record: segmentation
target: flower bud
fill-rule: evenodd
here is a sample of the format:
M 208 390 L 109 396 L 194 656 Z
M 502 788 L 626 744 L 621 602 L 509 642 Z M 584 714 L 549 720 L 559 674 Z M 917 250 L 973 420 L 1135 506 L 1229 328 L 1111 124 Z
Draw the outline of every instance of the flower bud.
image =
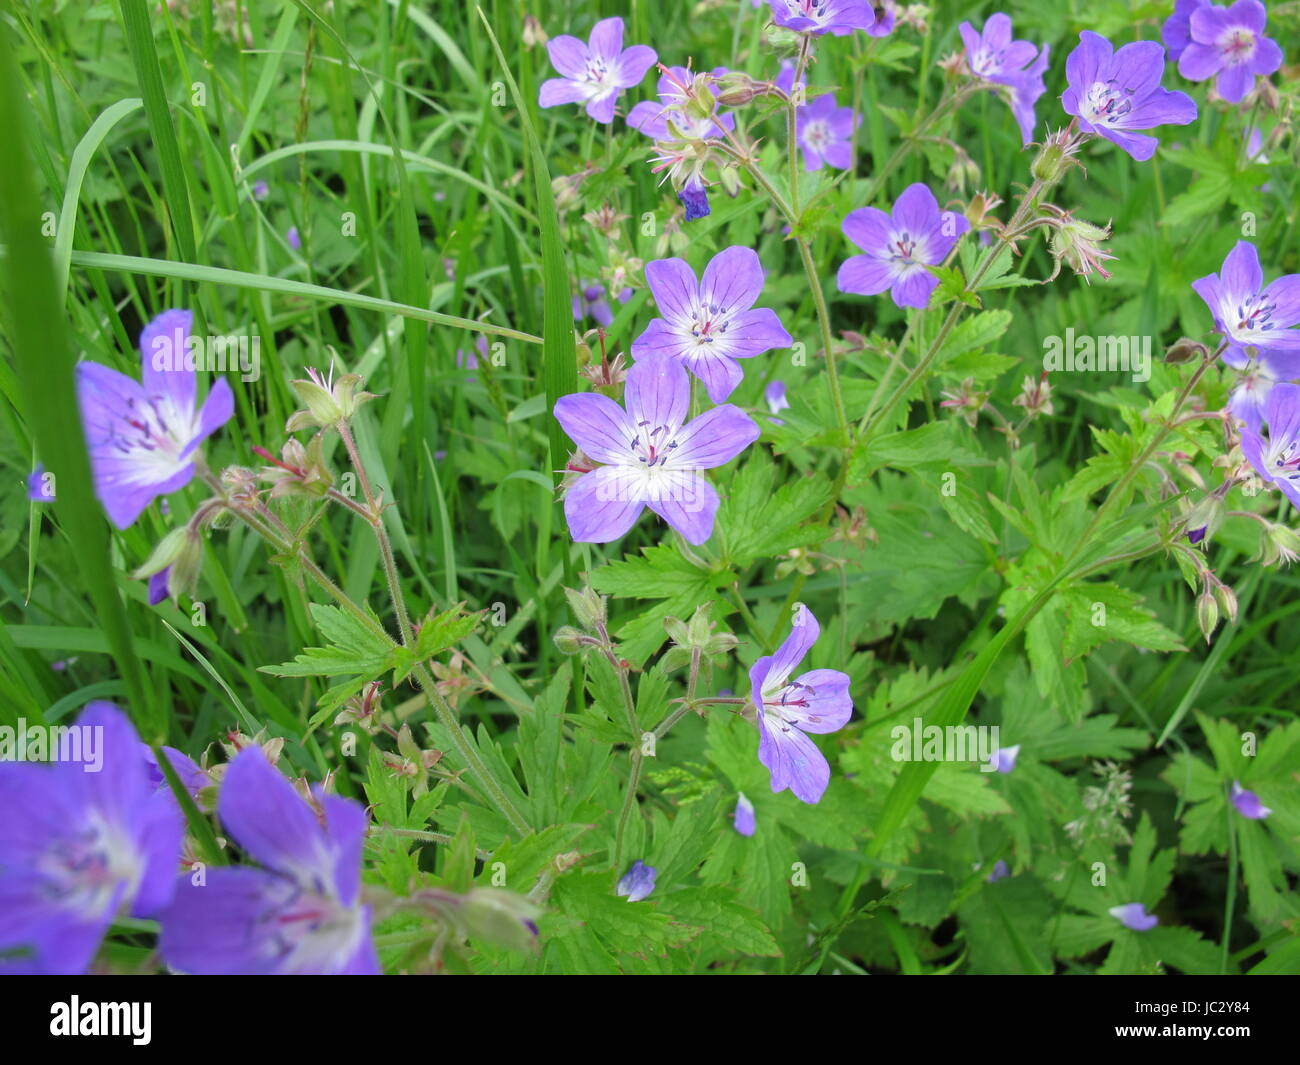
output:
M 1268 528 L 1261 543 L 1260 560 L 1264 565 L 1271 565 L 1279 561 L 1288 565 L 1300 558 L 1300 535 L 1293 529 L 1279 523 L 1271 523 Z
M 1212 537 L 1222 523 L 1225 509 L 1223 499 L 1217 491 L 1204 497 L 1187 512 L 1183 522 L 1183 531 L 1189 542 L 1194 545 L 1198 545 L 1205 540 Z
M 565 588 L 564 593 L 576 620 L 581 627 L 588 631 L 594 631 L 599 627 L 603 627 L 607 617 L 604 597 L 598 595 L 587 586 L 580 591 Z
M 554 634 L 553 641 L 558 650 L 565 655 L 572 655 L 577 654 L 583 649 L 583 634 L 571 626 L 562 626 Z
M 1229 623 L 1235 624 L 1238 617 L 1238 601 L 1234 591 L 1229 586 L 1217 581 L 1213 590 L 1219 606 Z
M 521 37 L 523 44 L 529 48 L 539 45 L 544 45 L 548 42 L 549 38 L 538 19 L 530 14 L 524 16 Z
M 1214 596 L 1210 591 L 1206 590 L 1197 598 L 1196 611 L 1198 625 L 1208 644 L 1217 625 L 1219 617 L 1219 609 Z
M 502 889 L 490 887 L 474 887 L 464 897 L 457 916 L 468 935 L 508 949 L 527 951 L 536 949 L 538 932 L 537 922 L 544 910 L 524 896 Z
M 745 73 L 737 71 L 730 71 L 717 80 L 718 103 L 727 107 L 737 107 L 746 105 L 763 92 L 763 88 Z
M 1209 349 L 1203 344 L 1187 337 L 1182 337 L 1167 350 L 1165 357 L 1167 363 L 1176 364 L 1195 360 L 1204 360 L 1209 354 Z

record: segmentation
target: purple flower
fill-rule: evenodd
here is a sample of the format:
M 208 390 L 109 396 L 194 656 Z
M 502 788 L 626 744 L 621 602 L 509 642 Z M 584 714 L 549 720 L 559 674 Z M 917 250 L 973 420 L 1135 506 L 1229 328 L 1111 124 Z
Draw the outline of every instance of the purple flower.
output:
M 752 307 L 762 290 L 765 275 L 756 252 L 749 248 L 734 245 L 714 255 L 699 281 L 687 263 L 679 258 L 652 261 L 645 267 L 645 276 L 662 317 L 653 319 L 631 347 L 635 360 L 662 353 L 679 360 L 705 384 L 710 399 L 716 404 L 726 399 L 743 379 L 743 370 L 737 360 L 752 357 L 772 349 L 788 347 L 793 341 L 772 310 Z
M 184 824 L 172 796 L 155 794 L 142 745 L 125 715 L 106 701 L 89 703 L 74 725 L 97 746 L 98 772 L 90 761 L 60 761 L 50 765 L 28 762 L 0 762 L 0 921 L 0 951 L 15 955 L 0 962 L 0 973 L 76 974 L 86 971 L 112 921 L 122 913 L 145 917 L 163 907 L 172 895 Z
M 877 0 L 871 4 L 873 11 L 874 23 L 865 31 L 872 37 L 882 38 L 891 34 L 894 29 L 899 8 L 897 3 L 892 0 Z
M 1243 817 L 1254 820 L 1260 820 L 1268 817 L 1273 811 L 1269 808 L 1264 806 L 1256 793 L 1242 788 L 1239 781 L 1234 781 L 1231 790 L 1230 797 L 1233 804 Z
M 474 370 L 478 368 L 481 359 L 486 362 L 489 358 L 489 352 L 488 343 L 485 335 L 480 334 L 475 343 L 475 351 L 466 352 L 462 349 L 457 349 L 455 356 L 455 364 L 457 369 L 466 370 Z M 471 376 L 470 380 L 475 379 Z
M 1152 157 L 1159 139 L 1134 132 L 1166 124 L 1187 125 L 1197 117 L 1196 103 L 1184 93 L 1164 90 L 1159 83 L 1164 70 L 1164 48 L 1155 41 L 1140 41 L 1127 44 L 1116 51 L 1109 40 L 1091 31 L 1080 32 L 1080 43 L 1066 59 L 1067 88 L 1061 97 L 1065 112 L 1078 117 L 1081 130 L 1107 138 L 1140 162 Z
M 965 45 L 967 64 L 974 76 L 993 85 L 1010 89 L 1010 101 L 1014 115 L 1021 129 L 1023 144 L 1028 145 L 1032 139 L 1035 123 L 1034 104 L 1045 91 L 1043 76 L 1048 64 L 1049 48 L 1045 44 L 1041 50 L 1029 41 L 1012 39 L 1012 20 L 1007 14 L 995 13 L 988 18 L 982 31 L 977 33 L 969 22 L 963 22 L 958 29 Z
M 1225 259 L 1220 273 L 1208 275 L 1193 282 L 1192 287 L 1212 311 L 1216 329 L 1229 343 L 1223 354 L 1224 361 L 1234 367 L 1243 368 L 1250 360 L 1249 348 L 1254 348 L 1261 359 L 1278 378 L 1291 378 L 1300 373 L 1300 331 L 1290 328 L 1300 322 L 1300 274 L 1285 275 L 1264 286 L 1262 270 L 1255 245 L 1239 240 Z
M 245 866 L 206 869 L 201 885 L 187 874 L 176 879 L 176 896 L 161 916 L 160 951 L 169 968 L 198 975 L 229 974 L 373 975 L 381 971 L 370 933 L 370 910 L 360 902 L 361 853 L 367 827 L 366 810 L 358 803 L 313 789 L 320 815 L 267 760 L 259 747 L 248 747 L 228 766 L 218 799 L 218 815 L 233 840 L 264 868 Z
M 600 326 L 606 328 L 612 324 L 614 316 L 608 302 L 605 288 L 601 285 L 586 285 L 578 295 L 574 296 L 572 302 L 573 319 L 579 323 L 586 317 L 590 317 Z
M 836 36 L 844 36 L 858 29 L 869 30 L 875 22 L 873 6 L 868 0 L 769 0 L 776 25 L 795 31 L 816 35 L 830 33 Z
M 661 102 L 641 102 L 632 109 L 627 119 L 629 125 L 655 140 L 659 152 L 653 172 L 666 172 L 665 177 L 671 180 L 686 211 L 685 220 L 692 221 L 710 214 L 710 208 L 702 171 L 711 154 L 700 148 L 700 142 L 724 137 L 735 125 L 734 115 L 717 112 L 716 94 L 708 84 L 696 84 L 696 78 L 687 67 L 671 67 L 660 78 L 656 87 Z M 701 102 L 707 97 L 712 115 L 700 116 L 698 112 L 699 101 L 686 108 L 693 94 Z M 726 67 L 716 67 L 709 74 L 718 79 L 728 72 Z
M 738 793 L 733 819 L 733 826 L 736 832 L 747 837 L 752 837 L 756 830 L 756 817 L 753 803 L 742 793 Z
M 201 790 L 212 783 L 211 778 L 189 756 L 174 748 L 164 746 L 161 748 L 185 789 L 193 798 L 197 799 Z M 163 792 L 172 795 L 170 787 L 152 749 L 146 744 L 140 743 L 142 755 L 145 761 L 150 785 L 155 793 Z
M 837 108 L 834 96 L 828 93 L 817 98 L 812 104 L 796 109 L 797 140 L 803 151 L 806 171 L 820 170 L 826 164 L 841 169 L 851 169 L 853 165 L 853 135 L 861 120 L 851 107 Z
M 252 187 L 252 194 L 255 199 L 259 201 L 265 201 L 269 195 L 269 187 L 266 181 L 262 180 L 257 180 Z
M 587 114 L 598 123 L 607 124 L 613 122 L 616 100 L 622 90 L 637 86 L 657 60 L 656 52 L 647 46 L 636 45 L 624 50 L 622 46 L 624 28 L 623 19 L 615 17 L 601 20 L 593 27 L 587 44 L 572 36 L 562 35 L 548 40 L 547 47 L 552 64 L 562 77 L 548 80 L 541 86 L 538 103 L 544 108 L 571 103 L 585 103 Z
M 989 764 L 993 766 L 998 773 L 1009 774 L 1015 769 L 1019 751 L 1021 745 L 1015 745 L 1010 747 L 999 748 L 989 760 Z
M 299 231 L 296 226 L 291 226 L 286 233 L 286 238 L 288 245 L 295 251 L 300 251 L 302 247 L 302 243 Z
M 786 395 L 786 385 L 781 380 L 773 380 L 764 388 L 764 398 L 770 413 L 776 415 L 782 410 L 790 407 L 790 403 Z M 773 418 L 773 424 L 785 424 L 781 419 Z
M 1010 876 L 1010 872 L 1009 867 L 1005 860 L 1000 859 L 995 864 L 992 870 L 986 878 L 986 882 L 993 883 Z
M 1277 378 L 1261 363 L 1254 362 L 1248 367 L 1230 397 L 1227 406 L 1230 413 L 1256 432 L 1259 430 L 1263 416 L 1263 405 L 1269 393 L 1277 382 Z
M 821 751 L 805 733 L 830 733 L 846 725 L 853 711 L 848 674 L 830 669 L 811 670 L 791 681 L 791 674 L 817 640 L 821 629 L 812 613 L 800 603 L 795 615 L 791 633 L 772 656 L 759 657 L 749 672 L 760 733 L 759 759 L 770 772 L 773 793 L 789 788 L 802 802 L 818 803 L 829 784 L 830 766 Z
M 782 59 L 780 66 L 780 70 L 777 78 L 773 80 L 773 84 L 779 89 L 788 95 L 792 94 L 794 90 L 795 64 L 789 59 Z M 806 82 L 801 82 L 800 87 L 806 87 Z
M 1229 103 L 1239 103 L 1253 87 L 1256 76 L 1269 76 L 1281 67 L 1283 52 L 1274 40 L 1263 36 L 1267 14 L 1265 5 L 1257 0 L 1239 0 L 1227 8 L 1205 5 L 1190 11 L 1190 42 L 1181 53 L 1178 63 L 1179 74 L 1193 81 L 1202 81 L 1217 75 L 1215 87 L 1220 96 Z
M 719 501 L 716 491 L 698 471 L 721 466 L 735 457 L 761 435 L 757 423 L 731 403 L 715 407 L 687 423 L 690 400 L 689 377 L 680 362 L 666 355 L 653 355 L 634 363 L 628 371 L 625 394 L 626 411 L 612 400 L 595 392 L 561 396 L 553 412 L 563 428 L 588 457 L 604 465 L 583 474 L 570 486 L 563 501 L 571 536 L 577 542 L 609 542 L 624 536 L 647 505 L 692 544 L 702 544 L 710 537 Z
M 689 180 L 678 193 L 678 198 L 685 210 L 685 222 L 693 221 L 709 215 L 711 210 L 706 188 L 701 180 Z
M 77 366 L 77 392 L 98 496 L 116 528 L 127 529 L 152 500 L 183 488 L 194 476 L 193 453 L 200 443 L 233 416 L 233 396 L 227 380 L 218 377 L 201 408 L 197 406 L 195 369 L 187 351 L 192 315 L 188 310 L 168 310 L 146 325 L 140 338 L 143 383 L 97 363 L 83 362 Z
M 892 215 L 871 206 L 849 212 L 842 224 L 843 233 L 866 254 L 849 257 L 839 268 L 837 283 L 840 291 L 860 295 L 877 295 L 889 289 L 896 306 L 925 308 L 939 281 L 926 267 L 942 264 L 970 223 L 963 215 L 940 210 L 933 194 L 925 184 L 915 183 L 907 188 L 895 203 Z
M 626 896 L 629 902 L 639 902 L 648 896 L 654 889 L 658 871 L 638 859 L 632 865 L 627 872 L 619 881 L 616 888 L 616 894 L 621 897 Z
M 1257 473 L 1266 481 L 1279 487 L 1296 507 L 1300 509 L 1300 384 L 1282 383 L 1274 386 L 1268 393 L 1262 405 L 1262 421 L 1267 424 L 1267 434 L 1263 433 L 1261 425 L 1252 426 L 1248 423 L 1243 429 L 1241 439 L 1242 451 Z
M 1177 62 L 1191 41 L 1190 19 L 1193 12 L 1199 8 L 1208 5 L 1209 0 L 1176 0 L 1173 12 L 1162 26 L 1162 39 L 1168 49 L 1170 61 Z
M 148 603 L 152 606 L 157 605 L 168 597 L 168 582 L 172 567 L 168 566 L 148 578 L 148 587 L 147 591 Z
M 698 140 L 722 138 L 736 126 L 734 116 L 727 113 L 717 113 L 712 117 L 696 115 L 694 106 L 688 111 L 685 106 L 689 101 L 687 91 L 693 84 L 695 76 L 688 68 L 677 66 L 670 68 L 659 78 L 656 89 L 660 102 L 643 101 L 632 108 L 626 119 L 628 125 L 657 141 Z M 697 91 L 715 101 L 717 95 L 711 86 L 701 85 Z M 709 72 L 712 77 L 720 78 L 729 72 L 726 67 L 718 67 Z M 716 102 L 711 108 L 716 112 Z
M 1143 904 L 1138 902 L 1113 907 L 1108 910 L 1109 914 L 1121 922 L 1125 927 L 1138 932 L 1148 931 L 1158 924 L 1158 918 L 1154 915 L 1148 914 Z
M 28 497 L 31 502 L 52 503 L 56 501 L 54 489 L 54 478 L 52 474 L 47 475 L 43 464 L 37 463 L 28 479 Z

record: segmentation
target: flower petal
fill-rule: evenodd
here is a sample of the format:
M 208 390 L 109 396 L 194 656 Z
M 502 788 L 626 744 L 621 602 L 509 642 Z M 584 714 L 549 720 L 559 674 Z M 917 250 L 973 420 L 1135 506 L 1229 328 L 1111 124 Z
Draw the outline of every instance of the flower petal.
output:
M 627 466 L 602 466 L 581 476 L 569 487 L 564 497 L 564 510 L 571 537 L 577 542 L 611 542 L 624 536 L 636 521 L 644 506 L 644 478 L 642 473 Z
M 599 463 L 620 463 L 628 461 L 631 454 L 630 441 L 635 433 L 624 410 L 608 397 L 595 393 L 582 393 L 563 396 L 555 402 L 554 415 L 566 433 L 583 452 Z

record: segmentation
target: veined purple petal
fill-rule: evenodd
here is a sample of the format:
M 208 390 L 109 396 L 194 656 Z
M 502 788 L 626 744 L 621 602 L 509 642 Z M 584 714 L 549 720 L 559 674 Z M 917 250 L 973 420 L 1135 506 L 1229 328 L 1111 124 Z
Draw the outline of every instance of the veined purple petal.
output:
M 610 464 L 584 474 L 571 484 L 564 497 L 565 516 L 572 538 L 577 542 L 610 543 L 624 536 L 636 521 L 645 506 L 643 481 L 630 467 Z
M 596 393 L 583 393 L 563 396 L 556 401 L 554 415 L 566 433 L 589 457 L 600 463 L 621 463 L 627 458 L 630 437 L 636 433 L 622 408 L 610 398 Z
M 716 513 L 720 502 L 716 489 L 704 478 L 689 470 L 666 468 L 646 484 L 646 505 L 693 545 L 705 544 L 712 534 Z
M 672 456 L 671 465 L 687 469 L 711 469 L 731 461 L 761 435 L 761 431 L 754 419 L 733 404 L 724 404 L 706 411 L 685 425 L 676 437 L 677 447 Z

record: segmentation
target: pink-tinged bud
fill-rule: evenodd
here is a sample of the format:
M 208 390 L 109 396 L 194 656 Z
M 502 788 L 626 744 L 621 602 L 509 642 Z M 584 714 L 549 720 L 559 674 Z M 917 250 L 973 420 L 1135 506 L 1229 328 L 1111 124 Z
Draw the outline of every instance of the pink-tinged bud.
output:
M 1055 411 L 1052 402 L 1052 388 L 1045 370 L 1038 378 L 1026 376 L 1023 383 L 1021 393 L 1013 400 L 1013 404 L 1022 407 L 1030 417 L 1049 415 Z
M 524 15 L 521 37 L 522 41 L 526 47 L 530 48 L 540 45 L 544 45 L 548 42 L 549 38 L 538 19 L 532 15 Z

